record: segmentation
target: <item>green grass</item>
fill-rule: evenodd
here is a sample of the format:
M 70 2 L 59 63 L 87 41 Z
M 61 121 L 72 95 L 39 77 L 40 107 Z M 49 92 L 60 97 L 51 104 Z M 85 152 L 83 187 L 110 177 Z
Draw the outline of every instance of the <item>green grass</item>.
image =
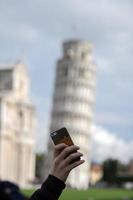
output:
M 80 191 L 72 189 L 67 189 L 62 193 L 62 197 L 61 195 L 60 200 L 121 200 L 125 198 L 123 197 L 127 197 L 131 200 L 133 200 L 133 191 L 129 190 L 119 189 L 89 189 L 85 191 Z M 33 193 L 33 189 L 32 191 L 25 190 L 23 191 L 25 195 L 29 196 Z

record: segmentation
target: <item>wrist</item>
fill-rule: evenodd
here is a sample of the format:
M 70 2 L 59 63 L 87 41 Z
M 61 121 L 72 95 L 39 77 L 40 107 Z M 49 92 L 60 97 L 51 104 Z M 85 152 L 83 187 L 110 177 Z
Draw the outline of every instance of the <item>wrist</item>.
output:
M 63 176 L 55 173 L 51 173 L 52 176 L 56 177 L 56 178 L 64 183 L 66 182 L 67 178 L 67 176 Z

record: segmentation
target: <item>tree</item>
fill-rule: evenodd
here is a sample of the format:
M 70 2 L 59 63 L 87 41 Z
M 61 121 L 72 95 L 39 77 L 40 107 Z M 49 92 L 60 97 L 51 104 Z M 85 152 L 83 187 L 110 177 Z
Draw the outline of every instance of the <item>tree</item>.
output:
M 44 160 L 45 156 L 44 158 L 44 153 L 39 153 L 37 154 L 36 155 L 36 165 L 35 174 L 37 179 L 41 181 L 42 177 L 42 169 L 44 165 Z
M 109 185 L 114 184 L 116 181 L 117 174 L 118 172 L 117 170 L 118 162 L 117 160 L 110 159 L 106 160 L 103 164 L 103 181 L 107 182 Z

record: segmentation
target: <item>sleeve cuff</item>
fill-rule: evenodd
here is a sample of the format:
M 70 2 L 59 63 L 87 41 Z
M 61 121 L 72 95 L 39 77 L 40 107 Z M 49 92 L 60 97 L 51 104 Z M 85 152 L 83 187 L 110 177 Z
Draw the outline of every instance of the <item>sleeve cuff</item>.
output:
M 66 186 L 65 183 L 56 177 L 52 175 L 49 175 L 48 177 L 42 186 L 41 189 L 42 192 L 45 191 L 45 188 L 49 188 L 48 189 L 52 194 L 53 192 L 53 194 L 56 198 L 59 197 L 62 191 L 65 187 Z

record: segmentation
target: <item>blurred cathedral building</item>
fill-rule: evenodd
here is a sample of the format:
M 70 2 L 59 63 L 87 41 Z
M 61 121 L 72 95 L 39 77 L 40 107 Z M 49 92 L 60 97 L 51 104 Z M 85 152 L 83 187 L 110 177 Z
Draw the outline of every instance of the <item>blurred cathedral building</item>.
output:
M 0 64 L 0 180 L 7 180 L 12 181 L 18 184 L 22 187 L 25 187 L 30 181 L 34 179 L 35 173 L 35 150 L 34 152 L 35 144 L 34 134 L 36 121 L 35 113 L 35 109 L 30 100 L 29 95 L 29 78 L 25 64 L 19 62 L 13 65 L 5 64 Z
M 91 141 L 91 131 L 90 129 L 92 124 L 94 111 L 95 96 L 96 74 L 96 67 L 93 58 L 92 51 L 93 47 L 90 43 L 79 40 L 71 40 L 63 43 L 63 57 L 58 60 L 56 68 L 56 74 L 54 91 L 53 100 L 53 104 L 51 116 L 50 132 L 56 131 L 62 127 L 66 127 L 70 133 L 73 139 L 74 143 L 80 147 L 80 151 L 84 154 L 85 164 L 73 170 L 70 175 L 67 184 L 73 187 L 77 188 L 84 189 L 88 187 L 88 171 L 90 167 Z M 53 152 L 53 145 L 50 138 L 48 144 L 48 153 L 47 160 L 45 164 L 46 172 L 46 176 L 49 172 L 52 160 Z

